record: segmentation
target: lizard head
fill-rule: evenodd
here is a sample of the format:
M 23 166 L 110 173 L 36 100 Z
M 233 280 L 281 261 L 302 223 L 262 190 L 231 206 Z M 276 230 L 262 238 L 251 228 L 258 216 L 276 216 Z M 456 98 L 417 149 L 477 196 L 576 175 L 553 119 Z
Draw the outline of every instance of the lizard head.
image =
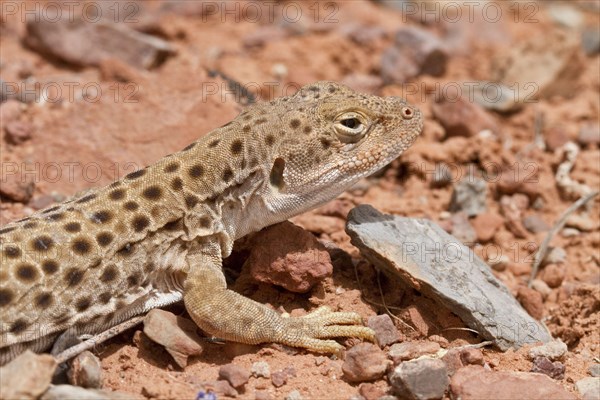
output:
M 286 110 L 279 120 L 279 125 L 287 128 L 279 144 L 272 154 L 270 180 L 276 204 L 287 204 L 282 198 L 301 200 L 295 204 L 306 204 L 308 209 L 332 199 L 363 177 L 371 175 L 391 162 L 410 146 L 421 132 L 423 127 L 423 117 L 419 110 L 398 97 L 381 97 L 357 93 L 348 87 L 332 82 L 324 81 L 305 86 L 291 97 L 277 99 Z

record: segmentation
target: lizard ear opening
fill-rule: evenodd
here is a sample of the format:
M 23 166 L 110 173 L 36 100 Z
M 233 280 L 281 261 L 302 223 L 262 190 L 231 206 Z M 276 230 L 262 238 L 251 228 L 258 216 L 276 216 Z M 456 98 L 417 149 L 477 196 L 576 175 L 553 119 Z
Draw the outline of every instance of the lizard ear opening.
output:
M 274 161 L 270 175 L 270 184 L 275 187 L 281 190 L 285 186 L 284 178 L 283 174 L 285 169 L 285 161 L 282 157 L 277 157 Z

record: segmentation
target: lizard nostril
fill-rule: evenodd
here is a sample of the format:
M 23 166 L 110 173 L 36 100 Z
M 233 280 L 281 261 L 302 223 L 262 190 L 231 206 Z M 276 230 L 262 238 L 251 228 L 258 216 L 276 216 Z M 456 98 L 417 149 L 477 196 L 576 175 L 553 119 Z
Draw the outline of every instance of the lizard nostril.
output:
M 413 116 L 413 111 L 411 108 L 407 107 L 403 107 L 401 111 L 402 115 L 405 119 L 411 119 Z

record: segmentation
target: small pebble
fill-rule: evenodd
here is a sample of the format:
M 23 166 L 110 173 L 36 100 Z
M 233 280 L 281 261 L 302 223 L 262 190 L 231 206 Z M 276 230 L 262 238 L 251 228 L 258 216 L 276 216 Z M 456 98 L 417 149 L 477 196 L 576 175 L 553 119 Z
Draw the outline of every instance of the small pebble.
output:
M 529 352 L 529 356 L 532 360 L 540 356 L 546 357 L 552 361 L 556 360 L 560 360 L 566 353 L 568 349 L 566 344 L 559 339 L 554 340 L 539 346 L 531 348 Z
M 73 385 L 88 388 L 100 388 L 102 384 L 102 369 L 100 361 L 94 354 L 89 351 L 85 351 L 76 356 L 72 363 L 71 367 L 67 374 L 70 382 Z
M 304 398 L 298 390 L 295 390 L 291 392 L 285 397 L 285 400 L 304 400 Z
M 484 366 L 485 362 L 483 354 L 480 349 L 474 348 L 465 348 L 460 351 L 460 356 L 461 360 L 464 365 L 480 365 Z
M 421 359 L 404 362 L 397 366 L 389 376 L 389 380 L 394 392 L 404 398 L 415 399 L 442 399 L 449 384 L 448 374 L 444 362 L 439 359 L 434 359 L 425 358 Z
M 565 365 L 558 361 L 552 362 L 546 357 L 541 356 L 537 357 L 533 360 L 533 365 L 531 371 L 532 372 L 542 373 L 554 379 L 559 380 L 564 379 L 565 369 Z
M 258 377 L 270 378 L 271 374 L 270 369 L 270 367 L 268 363 L 264 361 L 253 362 L 251 369 L 251 372 L 253 376 Z
M 575 385 L 583 400 L 596 400 L 600 398 L 600 377 L 588 377 L 580 380 L 575 383 Z
M 370 343 L 361 343 L 348 350 L 342 368 L 346 380 L 350 382 L 360 382 L 376 380 L 382 377 L 391 363 L 383 352 L 376 346 Z
M 378 343 L 382 348 L 391 344 L 398 342 L 400 339 L 400 335 L 394 323 L 388 314 L 380 315 L 369 317 L 367 325 L 375 331 L 375 335 Z
M 390 358 L 393 360 L 394 364 L 398 364 L 403 361 L 414 359 L 426 354 L 436 354 L 441 348 L 439 344 L 431 341 L 421 342 L 414 342 L 406 341 L 408 342 L 399 343 L 392 345 L 388 352 Z
M 552 247 L 548 252 L 544 258 L 542 262 L 542 267 L 543 265 L 552 264 L 557 264 L 564 263 L 566 260 L 566 256 L 567 256 L 566 252 L 563 248 L 559 247 Z
M 572 228 L 565 228 L 561 231 L 561 235 L 566 238 L 574 237 L 580 235 L 580 231 L 578 229 Z
M 229 382 L 233 387 L 237 389 L 241 387 L 247 383 L 250 377 L 250 372 L 244 368 L 235 364 L 231 363 L 223 366 L 219 369 L 219 379 L 223 379 Z

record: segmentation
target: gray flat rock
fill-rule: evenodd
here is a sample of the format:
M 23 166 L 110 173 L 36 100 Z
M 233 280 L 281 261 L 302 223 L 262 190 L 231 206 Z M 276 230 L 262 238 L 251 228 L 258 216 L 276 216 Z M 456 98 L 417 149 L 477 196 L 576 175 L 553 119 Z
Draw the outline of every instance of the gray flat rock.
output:
M 379 268 L 399 277 L 408 284 L 428 297 L 445 306 L 462 319 L 465 324 L 478 332 L 484 339 L 492 341 L 503 351 L 513 348 L 518 348 L 527 343 L 548 342 L 552 338 L 545 328 L 525 311 L 502 283 L 495 278 L 486 264 L 468 248 L 433 222 L 429 220 L 406 218 L 383 214 L 367 204 L 355 208 L 349 213 L 346 229 L 351 238 L 352 243 L 360 249 L 362 254 Z

